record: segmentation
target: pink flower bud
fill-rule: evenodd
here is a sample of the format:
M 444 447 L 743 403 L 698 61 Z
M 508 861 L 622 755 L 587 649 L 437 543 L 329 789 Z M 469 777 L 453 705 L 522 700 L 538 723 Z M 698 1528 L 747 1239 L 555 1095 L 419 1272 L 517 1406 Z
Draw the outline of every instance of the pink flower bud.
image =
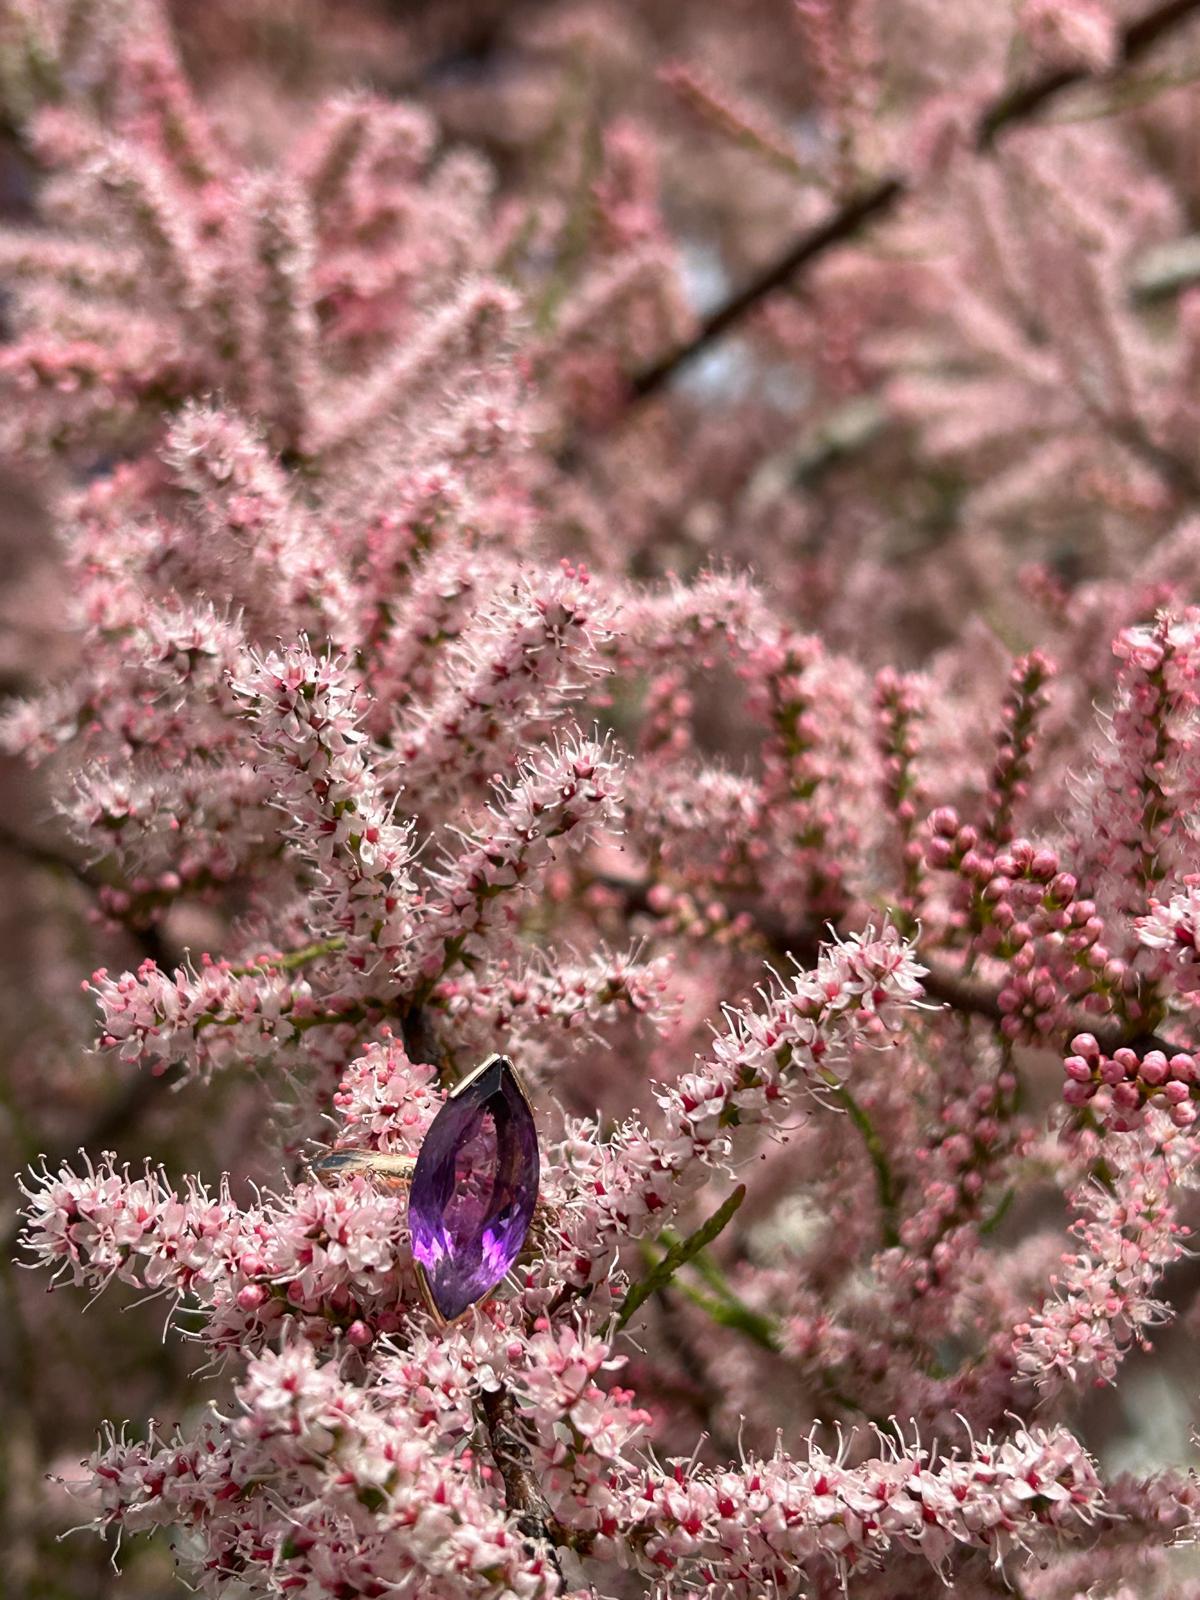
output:
M 1167 1059 L 1161 1051 L 1154 1050 L 1147 1053 L 1141 1062 L 1140 1075 L 1143 1081 L 1152 1086 L 1158 1086 L 1167 1080 L 1169 1073 Z

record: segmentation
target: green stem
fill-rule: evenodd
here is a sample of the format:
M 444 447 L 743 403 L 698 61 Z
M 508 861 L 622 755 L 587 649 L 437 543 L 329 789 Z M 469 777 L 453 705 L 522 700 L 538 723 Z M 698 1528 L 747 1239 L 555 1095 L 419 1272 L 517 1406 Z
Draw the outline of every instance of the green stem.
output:
M 290 972 L 299 969 L 313 961 L 344 950 L 346 945 L 345 936 L 334 936 L 324 940 L 315 942 L 276 958 L 232 969 L 236 976 L 241 976 L 279 970 Z
M 885 1247 L 897 1247 L 900 1243 L 897 1221 L 898 1190 L 882 1139 L 868 1115 L 859 1104 L 849 1089 L 828 1071 L 822 1071 L 821 1076 L 833 1097 L 844 1109 L 861 1136 L 874 1171 L 877 1196 L 882 1219 L 882 1236 Z
M 782 1354 L 780 1334 L 776 1320 L 750 1306 L 732 1289 L 720 1268 L 707 1252 L 701 1251 L 688 1264 L 700 1274 L 715 1292 L 710 1295 L 681 1275 L 673 1280 L 672 1287 L 681 1293 L 719 1325 L 740 1333 L 762 1348 L 774 1354 Z M 834 1375 L 830 1371 L 813 1369 L 811 1373 L 826 1397 L 844 1410 L 865 1416 L 883 1430 L 887 1423 L 871 1416 L 860 1402 L 840 1388 Z M 652 1265 L 656 1259 L 653 1246 L 642 1245 L 643 1255 Z

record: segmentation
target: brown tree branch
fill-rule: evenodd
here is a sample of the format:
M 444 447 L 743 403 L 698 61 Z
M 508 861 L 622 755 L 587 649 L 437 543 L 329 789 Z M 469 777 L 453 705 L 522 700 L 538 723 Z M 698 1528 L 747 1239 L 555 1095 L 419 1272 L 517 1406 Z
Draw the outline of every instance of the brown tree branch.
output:
M 981 117 L 976 130 L 976 145 L 981 151 L 990 148 L 997 134 L 1008 124 L 1026 119 L 1063 91 L 1096 76 L 1084 66 L 1072 68 L 1053 69 L 1023 85 L 1015 86 L 999 98 Z M 1133 64 L 1164 36 L 1189 19 L 1200 7 L 1200 0 L 1165 0 L 1161 4 L 1126 25 L 1122 31 L 1117 62 L 1112 76 Z
M 35 866 L 67 876 L 95 896 L 107 886 L 102 877 L 70 854 L 56 846 L 34 841 L 14 830 L 4 823 L 0 823 L 0 848 Z M 173 959 L 157 926 L 152 924 L 136 925 L 124 924 L 126 933 L 140 948 L 144 957 L 165 968 Z
M 832 216 L 788 245 L 778 257 L 703 318 L 692 338 L 634 375 L 629 387 L 629 404 L 635 406 L 659 392 L 684 366 L 747 315 L 770 294 L 789 283 L 801 269 L 831 249 L 857 235 L 865 224 L 889 212 L 913 187 L 910 177 L 896 173 L 878 179 L 870 188 L 847 200 Z M 981 155 L 990 152 L 1003 128 L 1030 118 L 1063 91 L 1098 77 L 1083 66 L 1053 69 L 1009 89 L 983 111 L 975 127 L 974 146 Z M 1125 70 L 1165 36 L 1200 11 L 1200 0 L 1165 0 L 1122 30 L 1118 61 L 1110 76 Z
M 854 236 L 866 222 L 887 211 L 908 188 L 905 180 L 891 175 L 845 204 L 831 218 L 800 237 L 739 290 L 707 314 L 690 340 L 634 375 L 629 387 L 630 403 L 637 404 L 658 392 L 677 371 L 742 319 L 771 293 L 787 284 L 801 268 L 836 245 Z
M 485 1423 L 492 1455 L 504 1486 L 506 1504 L 532 1555 L 541 1555 L 557 1576 L 561 1587 L 567 1587 L 556 1548 L 571 1543 L 566 1530 L 561 1528 L 546 1499 L 533 1466 L 528 1443 L 510 1392 L 502 1385 L 495 1389 L 480 1391 L 479 1407 Z

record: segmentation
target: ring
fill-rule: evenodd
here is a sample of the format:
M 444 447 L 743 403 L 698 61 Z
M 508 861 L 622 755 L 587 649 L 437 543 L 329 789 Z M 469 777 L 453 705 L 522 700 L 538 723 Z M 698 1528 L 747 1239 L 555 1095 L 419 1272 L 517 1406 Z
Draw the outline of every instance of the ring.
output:
M 360 1174 L 393 1193 L 407 1190 L 409 1224 L 414 1262 L 423 1298 L 439 1322 L 451 1323 L 499 1284 L 521 1254 L 538 1204 L 540 1159 L 535 1122 L 529 1100 L 509 1058 L 493 1054 L 454 1088 L 432 1122 L 415 1157 L 356 1148 L 335 1149 L 312 1164 L 313 1175 L 327 1187 Z

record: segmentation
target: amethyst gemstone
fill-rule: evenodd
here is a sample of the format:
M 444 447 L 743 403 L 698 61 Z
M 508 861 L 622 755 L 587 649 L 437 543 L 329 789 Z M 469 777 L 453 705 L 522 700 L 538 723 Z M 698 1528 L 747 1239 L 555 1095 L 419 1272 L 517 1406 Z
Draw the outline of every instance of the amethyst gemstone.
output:
M 450 1321 L 494 1288 L 511 1268 L 523 1246 L 535 1208 L 539 1181 L 539 1152 L 533 1115 L 508 1059 L 494 1055 L 457 1087 L 434 1119 L 419 1150 L 409 1196 L 409 1220 L 414 1258 L 424 1273 L 431 1298 L 442 1317 Z

